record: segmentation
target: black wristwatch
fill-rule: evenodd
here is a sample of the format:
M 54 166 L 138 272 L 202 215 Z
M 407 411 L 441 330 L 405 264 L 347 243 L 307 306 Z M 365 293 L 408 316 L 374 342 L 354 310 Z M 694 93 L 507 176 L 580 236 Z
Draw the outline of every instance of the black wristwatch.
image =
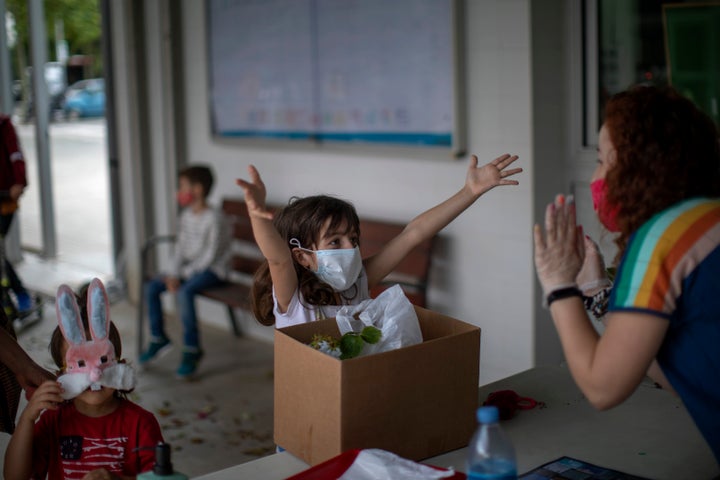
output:
M 554 301 L 575 296 L 582 298 L 582 292 L 575 286 L 571 286 L 569 287 L 561 288 L 553 291 L 547 295 L 546 302 L 548 309 Z

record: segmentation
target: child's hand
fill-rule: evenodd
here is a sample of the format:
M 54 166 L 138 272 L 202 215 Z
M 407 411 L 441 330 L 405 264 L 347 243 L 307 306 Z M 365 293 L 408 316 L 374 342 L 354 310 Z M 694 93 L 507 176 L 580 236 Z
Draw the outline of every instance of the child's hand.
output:
M 92 471 L 86 474 L 81 480 L 117 480 L 119 477 L 113 474 L 104 468 L 100 468 Z
M 251 164 L 248 168 L 250 178 L 250 182 L 242 179 L 237 179 L 236 182 L 244 191 L 244 195 L 250 216 L 255 217 L 272 220 L 273 216 L 266 206 L 266 188 L 256 168 Z
M 171 277 L 169 276 L 165 278 L 165 283 L 167 290 L 171 293 L 176 293 L 180 286 L 180 280 L 176 277 Z
M 54 380 L 50 380 L 43 383 L 39 386 L 30 399 L 21 417 L 31 421 L 33 423 L 37 420 L 43 410 L 55 410 L 63 401 L 61 394 L 63 391 L 61 384 Z
M 516 168 L 507 170 L 503 170 L 519 158 L 517 155 L 504 154 L 485 165 L 478 168 L 478 159 L 476 155 L 472 155 L 466 178 L 466 186 L 474 196 L 479 196 L 497 186 L 506 185 L 518 185 L 518 180 L 509 180 L 506 178 L 521 172 L 523 168 Z
M 9 191 L 10 197 L 13 201 L 17 201 L 19 198 L 23 193 L 25 187 L 24 186 L 19 184 L 15 184 L 10 187 Z

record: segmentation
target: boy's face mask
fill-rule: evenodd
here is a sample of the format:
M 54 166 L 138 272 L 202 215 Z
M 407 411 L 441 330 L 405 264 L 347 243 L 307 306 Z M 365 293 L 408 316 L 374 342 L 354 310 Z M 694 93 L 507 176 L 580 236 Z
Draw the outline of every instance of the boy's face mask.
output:
M 102 282 L 97 278 L 92 281 L 88 290 L 87 316 L 92 340 L 86 340 L 85 331 L 74 293 L 67 285 L 61 285 L 57 291 L 56 311 L 61 331 L 68 345 L 65 355 L 66 373 L 58 378 L 63 387 L 63 399 L 71 399 L 88 389 L 96 391 L 104 387 L 122 390 L 131 390 L 135 385 L 135 373 L 129 365 L 118 363 L 114 347 L 109 338 L 109 302 Z
M 182 207 L 186 207 L 190 205 L 194 200 L 194 198 L 191 192 L 187 191 L 178 191 L 177 194 L 177 201 L 181 208 Z
M 314 272 L 319 279 L 332 287 L 335 291 L 340 292 L 345 291 L 353 285 L 358 278 L 362 270 L 362 260 L 358 246 L 351 249 L 342 249 L 314 250 L 303 248 L 298 240 L 294 238 L 288 243 L 302 250 L 316 255 L 318 270 Z

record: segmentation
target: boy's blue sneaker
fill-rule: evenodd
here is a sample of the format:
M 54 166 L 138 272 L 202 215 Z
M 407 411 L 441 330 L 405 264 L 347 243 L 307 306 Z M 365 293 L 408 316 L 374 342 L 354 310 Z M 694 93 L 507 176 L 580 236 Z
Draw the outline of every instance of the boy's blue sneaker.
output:
M 178 379 L 188 379 L 193 376 L 203 355 L 203 351 L 201 350 L 192 351 L 186 350 L 183 354 L 181 362 L 176 374 Z
M 17 293 L 16 296 L 18 312 L 22 313 L 31 310 L 33 306 L 32 304 L 32 300 L 30 296 L 27 292 Z
M 139 360 L 140 365 L 146 364 L 149 361 L 162 356 L 170 350 L 171 346 L 171 342 L 167 339 L 163 339 L 159 341 L 157 340 L 152 340 L 149 345 L 146 351 L 145 351 L 140 355 Z

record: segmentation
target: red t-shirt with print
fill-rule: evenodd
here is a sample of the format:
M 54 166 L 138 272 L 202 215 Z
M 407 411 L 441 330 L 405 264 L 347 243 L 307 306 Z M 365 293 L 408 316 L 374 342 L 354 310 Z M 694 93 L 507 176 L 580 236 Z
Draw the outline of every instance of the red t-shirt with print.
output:
M 79 412 L 71 402 L 65 403 L 56 410 L 46 410 L 35 425 L 33 448 L 33 479 L 44 479 L 47 474 L 49 480 L 62 479 L 81 479 L 87 473 L 103 467 L 112 473 L 131 476 L 151 470 L 154 464 L 155 448 L 134 450 L 138 447 L 153 447 L 162 441 L 161 429 L 154 415 L 128 400 L 122 399 L 120 405 L 113 413 L 100 417 L 89 417 Z

